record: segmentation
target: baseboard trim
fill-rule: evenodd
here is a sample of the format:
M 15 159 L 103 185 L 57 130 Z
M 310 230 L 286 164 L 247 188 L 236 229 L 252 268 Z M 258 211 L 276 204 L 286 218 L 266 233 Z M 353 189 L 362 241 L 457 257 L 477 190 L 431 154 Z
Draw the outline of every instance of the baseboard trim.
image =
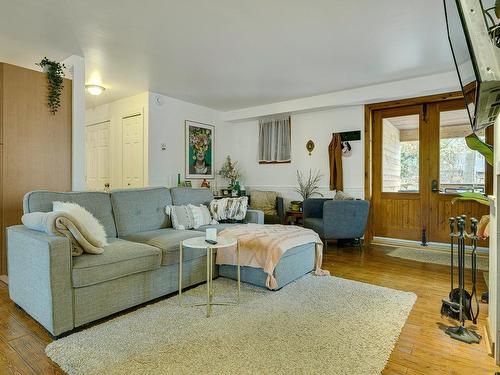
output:
M 422 246 L 419 241 L 408 240 L 400 239 L 396 239 L 385 237 L 374 237 L 371 243 L 374 245 L 380 245 L 394 247 L 407 247 L 411 248 L 449 253 L 450 249 L 450 245 L 443 243 L 429 242 L 427 247 Z M 489 249 L 484 247 L 477 247 L 477 255 L 480 256 L 488 257 Z M 466 253 L 471 253 L 470 248 L 471 247 L 467 246 Z
M 490 329 L 489 317 L 487 317 L 486 322 L 486 324 L 484 328 L 484 342 L 486 346 L 487 352 L 490 357 L 494 357 L 494 342 L 491 340 Z
M 6 275 L 0 275 L 0 281 L 3 282 L 8 285 L 8 276 Z

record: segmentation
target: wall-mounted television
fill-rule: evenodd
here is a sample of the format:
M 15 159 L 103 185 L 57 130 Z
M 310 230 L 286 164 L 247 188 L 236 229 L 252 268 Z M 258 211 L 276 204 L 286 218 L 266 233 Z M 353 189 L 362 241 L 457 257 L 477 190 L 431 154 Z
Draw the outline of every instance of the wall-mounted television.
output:
M 494 0 L 443 0 L 444 4 L 448 36 L 456 68 L 462 89 L 472 128 L 474 132 L 494 123 L 500 111 L 500 47 L 500 39 L 497 28 L 499 23 Z

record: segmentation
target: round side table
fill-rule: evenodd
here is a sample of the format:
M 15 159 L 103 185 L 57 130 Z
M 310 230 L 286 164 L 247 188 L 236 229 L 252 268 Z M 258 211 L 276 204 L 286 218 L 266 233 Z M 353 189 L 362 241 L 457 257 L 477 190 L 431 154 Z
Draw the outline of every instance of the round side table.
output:
M 207 309 L 207 317 L 210 317 L 213 305 L 235 305 L 239 304 L 240 298 L 240 250 L 238 241 L 236 238 L 224 237 L 217 237 L 217 244 L 210 244 L 205 241 L 205 237 L 194 237 L 180 242 L 179 257 L 179 303 L 181 307 L 200 306 L 206 305 Z M 206 251 L 207 261 L 207 298 L 206 302 L 191 304 L 183 304 L 182 286 L 183 270 L 183 248 L 186 247 L 197 250 Z M 214 302 L 213 298 L 214 294 L 213 283 L 213 256 L 214 250 L 234 246 L 236 247 L 237 269 L 237 298 L 235 302 Z

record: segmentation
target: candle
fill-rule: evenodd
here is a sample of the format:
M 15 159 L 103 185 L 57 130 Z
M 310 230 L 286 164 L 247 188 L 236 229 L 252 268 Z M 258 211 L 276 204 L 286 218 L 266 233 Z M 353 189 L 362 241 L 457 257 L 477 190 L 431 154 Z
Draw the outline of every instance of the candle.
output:
M 206 231 L 206 240 L 210 240 L 215 241 L 217 240 L 217 229 L 215 228 L 207 228 Z

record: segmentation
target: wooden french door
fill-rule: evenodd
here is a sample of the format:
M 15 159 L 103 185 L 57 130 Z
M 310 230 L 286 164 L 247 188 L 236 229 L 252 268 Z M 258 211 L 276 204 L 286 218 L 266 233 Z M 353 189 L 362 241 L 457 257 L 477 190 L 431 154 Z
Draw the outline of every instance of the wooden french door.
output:
M 372 222 L 373 234 L 377 236 L 401 239 L 418 240 L 421 236 L 422 224 L 427 220 L 423 218 L 425 202 L 428 198 L 427 187 L 422 181 L 425 169 L 425 160 L 422 156 L 422 149 L 426 143 L 422 141 L 425 118 L 424 107 L 420 105 L 409 106 L 375 111 L 373 115 L 373 193 L 372 197 L 373 211 Z M 411 146 L 414 158 L 412 171 L 401 177 L 401 135 L 402 131 L 414 133 L 414 141 Z
M 463 99 L 441 101 L 374 110 L 372 116 L 372 231 L 374 236 L 421 241 L 424 235 L 427 241 L 436 242 L 447 242 L 449 238 L 448 217 L 463 215 L 479 218 L 488 212 L 488 208 L 476 202 L 460 202 L 452 203 L 458 192 L 467 191 L 488 192 L 488 169 L 484 160 L 479 154 L 468 149 L 463 138 L 471 132 Z

